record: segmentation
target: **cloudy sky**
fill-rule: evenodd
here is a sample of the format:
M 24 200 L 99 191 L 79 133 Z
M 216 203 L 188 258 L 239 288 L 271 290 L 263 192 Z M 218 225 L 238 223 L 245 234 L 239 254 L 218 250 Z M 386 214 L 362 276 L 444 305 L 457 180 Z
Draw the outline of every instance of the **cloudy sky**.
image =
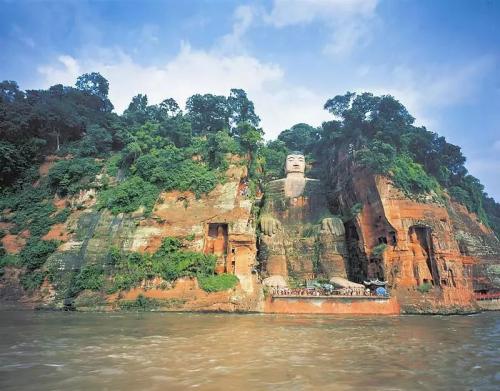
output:
M 0 25 L 0 79 L 17 80 L 22 89 L 45 88 L 57 83 L 73 85 L 77 76 L 85 72 L 98 71 L 110 81 L 110 99 L 120 113 L 136 93 L 146 93 L 153 104 L 171 96 L 181 103 L 194 93 L 228 94 L 231 88 L 244 88 L 254 102 L 268 139 L 299 121 L 317 125 L 331 116 L 321 108 L 328 98 L 349 91 L 368 91 L 378 94 L 392 94 L 403 103 L 422 125 L 447 137 L 449 141 L 461 146 L 468 159 L 467 168 L 484 183 L 489 194 L 500 200 L 500 1 L 492 0 L 306 0 L 230 1 L 221 0 L 135 1 L 40 1 L 0 0 L 0 12 L 3 21 Z

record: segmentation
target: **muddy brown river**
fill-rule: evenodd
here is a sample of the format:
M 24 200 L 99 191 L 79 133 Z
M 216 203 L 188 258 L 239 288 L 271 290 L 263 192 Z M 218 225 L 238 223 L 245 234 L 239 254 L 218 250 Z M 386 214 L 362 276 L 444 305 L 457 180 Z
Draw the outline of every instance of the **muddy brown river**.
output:
M 500 390 L 500 313 L 486 313 L 469 316 L 420 316 L 366 317 L 202 314 L 154 313 L 77 313 L 2 311 L 0 315 L 0 390 L 7 390 L 325 390 Z

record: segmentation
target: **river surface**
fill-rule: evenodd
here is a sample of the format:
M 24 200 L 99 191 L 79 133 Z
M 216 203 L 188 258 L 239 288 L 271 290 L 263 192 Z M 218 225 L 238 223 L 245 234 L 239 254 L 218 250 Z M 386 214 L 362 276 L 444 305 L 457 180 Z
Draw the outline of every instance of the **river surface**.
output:
M 85 313 L 2 311 L 0 315 L 0 390 L 178 390 L 190 389 L 211 390 L 496 390 L 500 390 L 500 313 L 486 313 L 469 316 L 419 316 L 365 317 L 203 314 L 177 313 Z

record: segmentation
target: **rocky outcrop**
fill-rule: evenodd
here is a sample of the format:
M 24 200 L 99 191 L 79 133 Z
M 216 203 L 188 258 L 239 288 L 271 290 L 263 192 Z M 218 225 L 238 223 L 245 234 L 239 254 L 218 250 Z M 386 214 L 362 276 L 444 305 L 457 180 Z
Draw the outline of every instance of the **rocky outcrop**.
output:
M 468 222 L 469 227 L 467 231 L 474 242 L 478 251 L 463 251 L 463 243 L 456 238 L 464 231 L 458 230 L 457 211 L 449 200 L 440 200 L 434 194 L 412 200 L 394 186 L 388 178 L 371 174 L 346 162 L 333 169 L 332 195 L 331 201 L 334 208 L 346 216 L 346 237 L 349 257 L 348 268 L 348 279 L 359 282 L 372 279 L 387 280 L 391 293 L 398 298 L 403 312 L 418 313 L 450 313 L 474 311 L 477 307 L 474 297 L 472 277 L 469 266 L 476 263 L 486 254 L 498 263 L 499 254 L 493 245 L 496 240 L 489 230 L 477 222 Z M 359 212 L 353 216 L 353 210 Z
M 254 202 L 248 191 L 247 168 L 234 158 L 227 172 L 225 180 L 209 193 L 198 198 L 193 193 L 173 191 L 161 193 L 150 215 L 146 216 L 142 208 L 132 213 L 114 215 L 108 210 L 96 210 L 96 189 L 81 192 L 68 198 L 55 197 L 53 202 L 57 209 L 71 208 L 72 212 L 66 222 L 53 225 L 42 240 L 56 240 L 61 243 L 57 251 L 50 256 L 43 269 L 53 276 L 51 285 L 46 278 L 41 288 L 32 292 L 25 292 L 19 283 L 23 269 L 8 267 L 4 268 L 4 275 L 0 282 L 0 295 L 4 300 L 26 302 L 33 306 L 61 307 L 70 299 L 76 299 L 70 289 L 75 277 L 86 265 L 97 265 L 106 267 L 111 250 L 155 253 L 166 236 L 182 239 L 186 250 L 209 253 L 218 256 L 217 271 L 236 275 L 240 281 L 237 287 L 226 292 L 208 293 L 199 288 L 195 279 L 179 281 L 172 285 L 164 281 L 145 281 L 136 289 L 107 297 L 103 292 L 81 292 L 82 300 L 76 302 L 106 302 L 103 308 L 113 308 L 113 301 L 131 299 L 141 294 L 145 297 L 156 296 L 174 303 L 177 310 L 202 310 L 251 311 L 258 307 L 257 299 L 261 294 L 260 283 L 255 272 L 256 254 L 256 238 L 254 222 Z M 15 235 L 7 233 L 2 238 L 2 246 L 8 254 L 15 254 L 22 250 L 29 236 L 28 230 Z M 55 159 L 50 157 L 40 168 L 40 174 L 45 175 Z M 223 241 L 215 244 L 218 231 L 223 231 Z M 7 232 L 12 227 L 3 222 L 1 229 Z
M 500 291 L 500 242 L 491 229 L 483 224 L 475 214 L 470 212 L 462 205 L 450 200 L 447 205 L 448 212 L 451 218 L 455 239 L 457 240 L 461 254 L 472 261 L 467 266 L 468 272 L 472 278 L 474 290 L 479 292 L 484 291 Z
M 388 178 L 371 174 L 352 165 L 347 161 L 333 167 L 327 193 L 323 184 L 295 171 L 290 179 L 274 180 L 266 186 L 260 216 L 261 231 L 256 231 L 258 217 L 253 198 L 249 195 L 246 168 L 234 160 L 226 173 L 226 179 L 211 192 L 198 198 L 193 193 L 174 191 L 161 193 L 149 216 L 141 208 L 133 213 L 113 215 L 107 210 L 97 211 L 95 190 L 80 193 L 70 198 L 55 198 L 54 205 L 59 209 L 70 207 L 72 212 L 66 222 L 53 225 L 43 239 L 60 241 L 61 245 L 43 267 L 53 276 L 53 285 L 46 279 L 38 291 L 28 294 L 18 285 L 22 269 L 6 266 L 0 284 L 0 296 L 31 306 L 63 306 L 68 298 L 74 299 L 70 288 L 77 273 L 87 265 L 106 266 L 111 250 L 155 253 L 166 236 L 182 239 L 185 249 L 217 256 L 216 273 L 236 274 L 240 283 L 234 288 L 223 292 L 207 293 L 200 288 L 195 278 L 184 278 L 171 283 L 158 278 L 143 281 L 136 288 L 111 294 L 87 291 L 79 293 L 76 301 L 81 308 L 117 309 L 142 297 L 155 301 L 162 311 L 251 311 L 303 313 L 464 313 L 478 310 L 473 291 L 500 287 L 500 244 L 494 234 L 472 214 L 446 196 L 429 195 L 410 198 L 397 189 Z M 375 279 L 387 281 L 391 298 L 265 297 L 261 280 L 276 281 L 278 276 L 282 287 L 291 278 L 302 280 L 337 277 L 360 283 Z M 18 253 L 29 238 L 29 231 L 15 235 L 7 234 L 2 237 L 3 248 L 10 254 Z M 11 227 L 3 223 L 2 229 L 7 233 Z

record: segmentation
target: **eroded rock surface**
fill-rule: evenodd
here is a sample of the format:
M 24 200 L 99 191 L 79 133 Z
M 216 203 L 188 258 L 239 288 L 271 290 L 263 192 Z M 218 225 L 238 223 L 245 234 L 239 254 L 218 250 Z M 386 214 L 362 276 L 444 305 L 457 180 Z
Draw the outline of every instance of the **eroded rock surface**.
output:
M 430 196 L 425 199 L 414 200 L 406 196 L 391 183 L 386 177 L 370 175 L 364 171 L 349 166 L 350 176 L 338 175 L 334 177 L 332 201 L 337 209 L 348 216 L 354 208 L 360 212 L 346 221 L 346 233 L 349 258 L 347 274 L 350 280 L 359 282 L 376 279 L 387 281 L 392 293 L 398 297 L 403 311 L 423 313 L 472 311 L 477 308 L 474 297 L 472 271 L 472 265 L 479 263 L 486 254 L 498 262 L 500 252 L 495 248 L 496 238 L 476 221 L 468 221 L 468 232 L 470 237 L 481 244 L 476 246 L 477 251 L 460 249 L 464 246 L 457 237 L 464 236 L 463 231 L 457 230 L 459 224 L 456 210 L 451 202 L 444 200 L 439 201 L 434 197 Z

